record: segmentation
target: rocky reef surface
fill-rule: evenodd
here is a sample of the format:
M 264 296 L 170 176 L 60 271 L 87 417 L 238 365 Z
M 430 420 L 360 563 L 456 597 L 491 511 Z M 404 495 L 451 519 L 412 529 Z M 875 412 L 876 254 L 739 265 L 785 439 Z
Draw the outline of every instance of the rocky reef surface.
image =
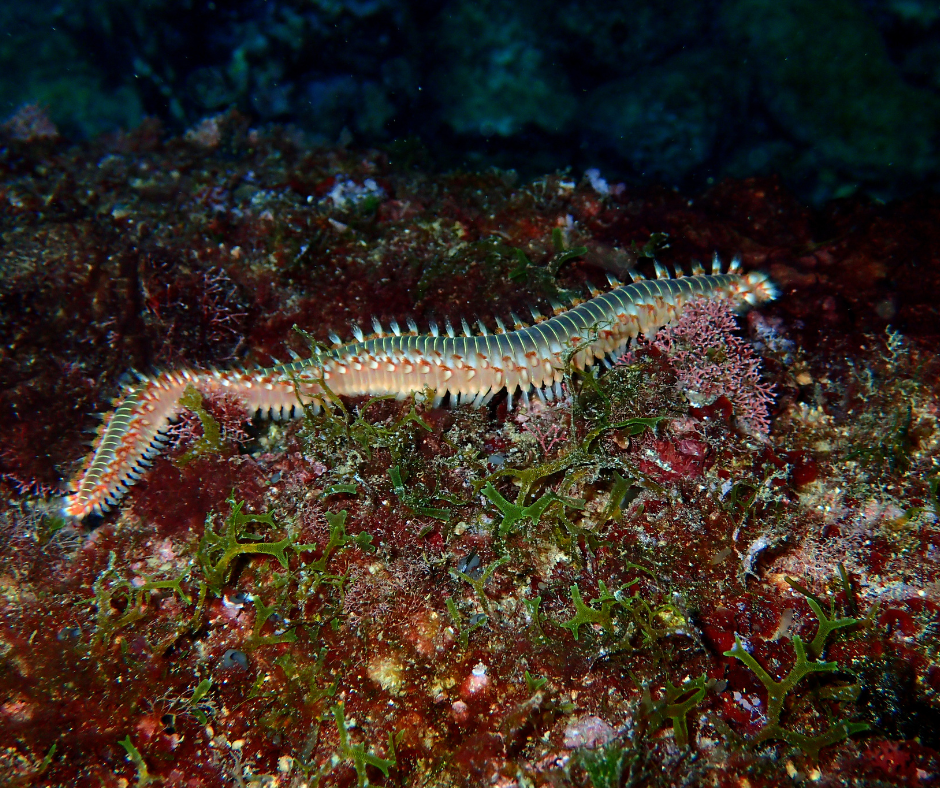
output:
M 430 172 L 404 150 L 312 148 L 290 129 L 253 127 L 233 111 L 169 137 L 155 122 L 73 147 L 38 113 L 7 134 L 0 161 L 0 776 L 4 785 L 95 786 L 621 786 L 930 785 L 940 783 L 938 315 L 940 198 L 921 194 L 890 205 L 856 197 L 804 209 L 776 179 L 727 179 L 698 194 L 607 182 L 600 172 L 561 171 L 530 179 L 505 170 Z M 164 452 L 113 512 L 78 523 L 61 518 L 59 497 L 88 450 L 85 433 L 137 370 L 269 364 L 372 321 L 491 320 L 577 297 L 606 280 L 717 255 L 772 275 L 781 297 L 737 319 L 705 307 L 608 368 L 569 372 L 564 400 L 508 409 L 505 396 L 480 409 L 358 398 L 286 423 L 251 419 L 236 399 L 191 399 Z

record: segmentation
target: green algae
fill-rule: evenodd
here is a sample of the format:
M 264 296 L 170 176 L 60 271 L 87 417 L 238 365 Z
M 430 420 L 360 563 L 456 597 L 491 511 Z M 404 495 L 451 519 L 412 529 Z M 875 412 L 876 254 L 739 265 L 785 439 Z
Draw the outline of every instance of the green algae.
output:
M 125 579 L 111 580 L 116 573 L 114 569 L 116 555 L 113 551 L 109 556 L 109 566 L 98 576 L 92 587 L 95 596 L 96 616 L 95 639 L 102 644 L 107 644 L 119 630 L 145 618 L 148 614 L 148 602 L 153 591 L 166 590 L 172 591 L 188 604 L 192 601 L 181 585 L 187 577 L 186 573 L 172 580 L 146 580 L 141 583 L 134 583 Z M 178 636 L 188 629 L 188 624 L 180 624 L 175 633 L 163 642 L 155 646 L 156 652 L 161 653 L 171 646 Z M 127 602 L 122 613 L 114 613 L 116 598 L 122 598 Z
M 278 669 L 285 679 L 282 686 L 273 685 L 269 688 L 265 686 L 272 679 L 272 673 L 260 672 L 247 695 L 247 699 L 259 699 L 267 704 L 266 710 L 258 719 L 263 726 L 274 731 L 281 730 L 285 719 L 298 720 L 304 709 L 316 708 L 321 702 L 334 697 L 338 689 L 339 679 L 324 682 L 324 670 L 329 651 L 325 645 L 310 654 L 302 654 L 292 650 L 285 650 L 272 660 L 272 665 Z
M 397 760 L 393 733 L 389 735 L 389 752 L 390 758 L 382 758 L 366 750 L 364 746 L 351 744 L 345 719 L 344 704 L 340 703 L 331 707 L 331 712 L 334 718 L 339 737 L 338 758 L 342 761 L 351 761 L 356 772 L 358 787 L 363 788 L 370 784 L 367 773 L 367 767 L 371 766 L 382 772 L 386 779 L 389 777 L 389 770 L 397 765 Z
M 864 623 L 862 619 L 851 617 L 837 617 L 835 611 L 835 601 L 830 599 L 830 611 L 828 615 L 824 612 L 821 600 L 792 578 L 786 577 L 785 581 L 795 590 L 802 594 L 817 618 L 819 623 L 816 635 L 810 643 L 808 649 L 813 659 L 819 659 L 822 655 L 829 636 L 837 630 L 852 627 Z
M 202 571 L 207 585 L 216 595 L 220 595 L 223 587 L 230 577 L 234 560 L 242 555 L 253 554 L 274 556 L 284 569 L 288 569 L 287 548 L 291 546 L 290 536 L 275 542 L 261 542 L 262 537 L 246 534 L 246 525 L 256 523 L 276 527 L 273 517 L 270 513 L 261 514 L 241 513 L 245 503 L 230 497 L 227 501 L 231 510 L 223 525 L 223 530 L 217 534 L 212 527 L 212 517 L 207 518 L 203 536 L 197 549 L 196 560 Z
M 267 635 L 262 635 L 261 631 L 267 621 L 281 609 L 284 599 L 279 599 L 269 606 L 264 604 L 257 595 L 254 599 L 255 617 L 251 633 L 245 641 L 246 649 L 262 646 L 296 642 L 298 636 L 295 629 L 291 628 L 279 634 Z
M 341 483 L 331 485 L 325 489 L 321 495 L 321 498 L 325 498 L 332 495 L 343 494 L 356 495 L 359 493 L 359 489 L 357 485 L 349 483 Z
M 562 503 L 562 513 L 566 507 L 578 510 L 584 509 L 586 501 L 562 496 L 550 490 L 528 505 L 526 501 L 536 485 L 546 478 L 561 473 L 565 473 L 561 487 L 565 487 L 575 473 L 588 472 L 596 474 L 606 468 L 629 475 L 631 484 L 659 488 L 637 469 L 625 461 L 595 452 L 594 446 L 600 436 L 609 431 L 620 430 L 633 437 L 656 427 L 665 417 L 631 419 L 603 424 L 594 428 L 556 459 L 528 468 L 508 468 L 497 470 L 481 482 L 474 482 L 484 496 L 494 504 L 503 516 L 496 528 L 496 534 L 500 537 L 506 536 L 520 523 L 528 519 L 535 526 L 552 503 Z M 504 476 L 511 476 L 519 480 L 519 491 L 515 503 L 510 502 L 493 486 L 493 480 Z M 617 482 L 626 481 L 618 472 Z
M 217 455 L 221 450 L 222 446 L 221 429 L 217 420 L 205 409 L 202 395 L 194 386 L 189 385 L 180 399 L 179 404 L 193 412 L 199 420 L 203 431 L 202 435 L 187 452 L 175 460 L 176 467 L 183 468 L 198 457 L 209 455 Z
M 527 690 L 531 696 L 538 692 L 546 686 L 548 682 L 547 678 L 531 674 L 528 670 L 524 670 L 524 674 Z
M 551 491 L 546 492 L 535 501 L 527 506 L 521 506 L 517 503 L 511 503 L 493 486 L 492 482 L 487 482 L 480 492 L 502 513 L 502 520 L 496 525 L 495 534 L 498 538 L 504 538 L 514 530 L 516 526 L 526 520 L 530 521 L 533 526 L 538 525 L 546 510 L 555 502 L 562 504 L 562 513 L 565 507 L 576 509 L 584 509 L 585 501 L 581 500 L 562 497 Z
M 449 596 L 445 601 L 445 606 L 456 630 L 458 641 L 465 652 L 468 648 L 470 635 L 478 628 L 483 626 L 487 623 L 488 619 L 487 614 L 477 614 L 470 617 L 465 625 L 462 617 L 453 598 Z
M 704 698 L 710 684 L 709 679 L 704 675 L 695 679 L 689 679 L 677 686 L 667 680 L 661 698 L 654 700 L 648 686 L 644 685 L 640 707 L 650 731 L 656 731 L 668 722 L 672 725 L 675 741 L 681 748 L 689 745 L 688 715 Z
M 451 568 L 451 574 L 456 578 L 462 579 L 471 586 L 487 618 L 492 620 L 492 614 L 489 603 L 489 600 L 485 592 L 485 585 L 491 578 L 497 569 L 510 561 L 509 556 L 503 556 L 487 566 L 475 577 L 467 573 L 456 568 Z
M 587 774 L 593 788 L 620 788 L 624 770 L 628 764 L 637 759 L 638 755 L 636 751 L 617 742 L 613 742 L 595 750 L 586 750 L 579 755 L 579 762 Z
M 631 478 L 624 478 L 619 472 L 613 471 L 614 482 L 609 495 L 609 502 L 602 515 L 602 521 L 605 522 L 612 520 L 619 521 L 623 514 L 622 510 L 623 502 L 627 499 L 629 491 L 634 485 L 634 480 Z
M 631 641 L 639 635 L 644 649 L 653 646 L 664 637 L 683 632 L 687 624 L 686 618 L 676 606 L 668 603 L 653 606 L 636 591 L 631 596 L 623 593 L 639 581 L 633 580 L 612 594 L 603 580 L 598 580 L 598 596 L 589 603 L 585 603 L 577 583 L 571 585 L 570 592 L 575 610 L 573 617 L 558 625 L 570 631 L 577 642 L 581 626 L 598 627 L 607 635 L 618 634 L 617 649 L 634 650 Z
M 575 611 L 574 617 L 560 624 L 561 627 L 569 630 L 577 642 L 581 626 L 599 626 L 608 631 L 613 631 L 612 610 L 614 606 L 620 604 L 620 600 L 608 591 L 606 584 L 602 581 L 598 581 L 599 593 L 597 598 L 593 602 L 600 605 L 599 609 L 583 602 L 580 590 L 576 584 L 571 584 L 570 591 Z
M 453 509 L 429 506 L 429 503 L 435 499 L 441 499 L 447 494 L 442 494 L 437 491 L 430 493 L 421 485 L 413 485 L 409 488 L 404 485 L 407 477 L 403 477 L 403 470 L 398 466 L 393 466 L 388 472 L 392 485 L 392 489 L 395 494 L 402 502 L 406 506 L 416 514 L 448 523 L 453 517 Z M 446 496 L 454 502 L 458 501 L 452 496 Z
M 533 642 L 538 645 L 544 646 L 549 644 L 549 640 L 543 628 L 542 624 L 540 607 L 542 602 L 542 597 L 538 596 L 533 598 L 523 598 L 522 601 L 527 611 L 530 621 Z
M 835 604 L 831 599 L 829 615 L 824 612 L 822 601 L 795 580 L 786 577 L 787 583 L 804 597 L 819 621 L 817 632 L 808 649 L 799 635 L 790 636 L 790 641 L 794 651 L 795 663 L 787 675 L 779 680 L 774 679 L 746 649 L 736 634 L 734 647 L 723 654 L 741 662 L 753 672 L 767 692 L 767 703 L 764 726 L 751 737 L 746 739 L 734 734 L 726 723 L 713 718 L 712 722 L 730 741 L 739 746 L 754 747 L 771 740 L 782 740 L 816 759 L 823 748 L 870 729 L 870 724 L 845 720 L 836 721 L 821 733 L 810 734 L 784 727 L 782 719 L 790 695 L 801 681 L 815 674 L 834 674 L 847 670 L 834 661 L 819 661 L 831 635 L 839 630 L 865 624 L 866 620 L 850 617 L 836 617 Z M 818 687 L 816 691 L 818 697 L 825 700 L 853 703 L 859 699 L 861 686 L 857 684 L 838 684 Z M 851 588 L 844 568 L 840 565 L 839 570 L 841 582 L 852 605 Z
M 330 528 L 330 533 L 327 543 L 322 549 L 322 554 L 318 559 L 305 565 L 304 569 L 324 573 L 331 556 L 340 549 L 356 546 L 366 552 L 375 552 L 376 548 L 372 543 L 372 535 L 364 532 L 353 535 L 349 534 L 346 529 L 347 510 L 342 510 L 336 513 L 325 512 L 324 516 Z M 307 544 L 291 544 L 292 549 L 299 553 L 319 550 L 320 546 L 315 543 Z
M 120 746 L 125 750 L 127 759 L 133 764 L 137 771 L 137 777 L 136 788 L 144 788 L 156 782 L 162 782 L 162 779 L 150 775 L 147 765 L 143 757 L 128 735 L 124 739 L 119 741 Z
M 212 680 L 207 678 L 202 680 L 194 690 L 192 696 L 186 701 L 185 706 L 189 713 L 193 715 L 202 725 L 208 724 L 208 716 L 203 706 L 208 704 L 203 703 L 213 685 Z
M 736 634 L 734 648 L 724 652 L 725 656 L 736 658 L 749 668 L 764 686 L 767 696 L 766 722 L 755 735 L 743 741 L 744 746 L 752 747 L 773 739 L 782 740 L 816 758 L 821 749 L 870 728 L 867 723 L 855 723 L 844 720 L 836 723 L 820 734 L 810 735 L 784 727 L 781 718 L 787 696 L 803 678 L 816 673 L 835 673 L 841 669 L 837 662 L 818 662 L 808 659 L 802 639 L 797 634 L 790 638 L 795 653 L 796 661 L 790 672 L 782 680 L 776 681 L 744 647 Z M 728 729 L 723 724 L 720 729 Z
M 636 725 L 633 731 L 625 740 L 619 737 L 594 750 L 584 749 L 577 754 L 577 762 L 585 771 L 593 788 L 618 788 L 622 785 L 648 784 L 638 780 L 642 777 L 650 777 L 643 772 L 644 753 L 642 746 L 649 737 L 667 725 L 672 725 L 675 743 L 687 751 L 690 743 L 688 716 L 703 700 L 713 682 L 704 675 L 694 679 L 688 679 L 678 685 L 666 682 L 661 697 L 654 699 L 648 685 L 643 685 L 643 693 L 635 714 Z M 624 783 L 624 772 L 629 769 L 629 773 Z
M 551 236 L 554 253 L 544 265 L 538 266 L 533 264 L 521 249 L 514 247 L 505 247 L 510 257 L 515 257 L 516 265 L 507 275 L 510 280 L 526 280 L 530 277 L 550 296 L 554 298 L 562 294 L 558 288 L 556 278 L 561 268 L 568 262 L 583 256 L 589 251 L 586 246 L 568 247 L 565 241 L 564 231 L 559 227 L 554 227 Z

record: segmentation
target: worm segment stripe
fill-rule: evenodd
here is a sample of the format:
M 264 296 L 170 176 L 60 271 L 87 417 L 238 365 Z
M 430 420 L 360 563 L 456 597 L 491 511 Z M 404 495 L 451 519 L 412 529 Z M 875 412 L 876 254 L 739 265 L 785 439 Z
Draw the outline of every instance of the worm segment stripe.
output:
M 462 336 L 419 335 L 415 332 L 378 335 L 313 354 L 311 358 L 257 370 L 174 371 L 147 378 L 130 389 L 105 421 L 93 452 L 76 478 L 63 510 L 67 515 L 79 518 L 105 510 L 119 501 L 164 444 L 164 432 L 182 409 L 179 400 L 190 385 L 205 395 L 234 392 L 250 411 L 277 419 L 298 413 L 301 405 L 322 406 L 324 382 L 335 395 L 410 395 L 434 389 L 436 404 L 448 393 L 458 403 L 484 404 L 504 388 L 511 398 L 518 391 L 526 403 L 531 392 L 548 400 L 560 395 L 564 355 L 575 348 L 574 363 L 579 369 L 624 352 L 629 342 L 640 335 L 652 337 L 660 328 L 676 319 L 689 299 L 698 296 L 727 300 L 738 309 L 774 298 L 774 288 L 764 273 L 739 274 L 734 262 L 727 273 L 700 274 L 672 279 L 642 280 L 604 293 L 534 325 L 500 333 Z

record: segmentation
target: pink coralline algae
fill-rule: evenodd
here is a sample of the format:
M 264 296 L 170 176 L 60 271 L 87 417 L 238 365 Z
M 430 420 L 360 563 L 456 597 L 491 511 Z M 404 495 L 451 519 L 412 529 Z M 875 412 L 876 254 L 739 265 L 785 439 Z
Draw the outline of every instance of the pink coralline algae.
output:
M 723 396 L 729 400 L 738 423 L 748 432 L 765 436 L 769 432 L 773 385 L 761 382 L 760 359 L 745 340 L 737 335 L 738 327 L 734 311 L 724 302 L 717 300 L 696 299 L 688 304 L 677 322 L 661 330 L 651 344 L 666 356 L 676 371 L 679 387 L 694 406 L 706 406 Z

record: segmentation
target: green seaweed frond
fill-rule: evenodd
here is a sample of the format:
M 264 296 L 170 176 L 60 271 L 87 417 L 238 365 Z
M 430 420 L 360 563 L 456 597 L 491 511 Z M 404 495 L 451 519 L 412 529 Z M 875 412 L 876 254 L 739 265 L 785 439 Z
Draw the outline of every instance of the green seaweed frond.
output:
M 830 600 L 828 615 L 824 610 L 823 601 L 794 579 L 787 577 L 786 582 L 796 591 L 804 596 L 819 622 L 816 634 L 808 647 L 797 634 L 790 637 L 795 657 L 795 663 L 788 674 L 778 681 L 771 676 L 746 649 L 736 634 L 734 647 L 723 653 L 740 661 L 752 671 L 765 688 L 767 695 L 766 723 L 755 735 L 746 740 L 734 733 L 726 723 L 713 718 L 714 725 L 731 740 L 742 746 L 754 746 L 770 740 L 782 740 L 816 759 L 821 749 L 870 728 L 869 724 L 852 722 L 847 719 L 835 722 L 820 734 L 809 734 L 784 727 L 781 718 L 789 695 L 802 680 L 813 674 L 832 674 L 843 670 L 838 663 L 831 661 L 820 661 L 830 636 L 839 630 L 869 624 L 877 610 L 877 605 L 865 620 L 851 616 L 837 617 L 834 598 Z M 843 684 L 819 686 L 815 691 L 816 697 L 832 701 L 856 702 L 861 692 L 860 684 Z M 846 569 L 840 563 L 838 567 L 840 584 L 846 596 L 848 609 L 853 613 L 857 611 L 857 604 Z
M 469 574 L 456 568 L 450 570 L 452 575 L 465 581 L 472 587 L 485 614 L 488 619 L 492 619 L 488 598 L 485 592 L 485 586 L 496 570 L 509 561 L 509 556 L 503 556 L 487 566 L 477 577 L 472 576 Z
M 419 515 L 446 522 L 450 521 L 453 516 L 453 509 L 435 507 L 427 505 L 433 500 L 443 498 L 437 491 L 430 493 L 419 483 L 409 488 L 405 486 L 406 477 L 400 467 L 396 465 L 388 470 L 394 493 L 406 506 Z
M 214 710 L 213 704 L 204 702 L 214 683 L 208 678 L 201 681 L 194 690 L 192 696 L 184 704 L 187 711 L 191 714 L 203 725 L 208 724 L 208 718 L 207 709 Z
M 602 523 L 612 519 L 618 522 L 622 516 L 622 503 L 627 497 L 629 491 L 634 485 L 634 480 L 630 478 L 624 478 L 619 472 L 613 471 L 614 483 L 609 496 L 609 502 L 602 515 Z
M 199 420 L 204 433 L 187 452 L 174 461 L 180 469 L 199 456 L 219 454 L 222 446 L 221 429 L 219 423 L 204 407 L 202 394 L 194 386 L 189 385 L 180 399 L 179 404 L 193 412 Z
M 635 241 L 631 241 L 631 250 L 638 258 L 655 259 L 658 252 L 669 247 L 668 240 L 669 234 L 662 232 L 652 232 L 645 244 L 640 248 Z
M 270 701 L 274 707 L 262 719 L 262 723 L 272 728 L 281 729 L 283 717 L 293 717 L 298 715 L 300 709 L 312 707 L 324 699 L 334 697 L 340 683 L 338 677 L 327 683 L 324 670 L 329 650 L 324 645 L 316 654 L 316 659 L 311 662 L 308 655 L 289 650 L 284 651 L 273 660 L 273 664 L 281 670 L 287 681 L 286 687 L 276 685 L 269 689 L 266 685 L 269 675 L 261 673 L 248 694 L 248 699 L 261 698 Z
M 835 601 L 830 599 L 830 611 L 828 615 L 823 610 L 822 601 L 811 592 L 795 580 L 789 577 L 784 577 L 787 583 L 806 598 L 807 603 L 817 617 L 819 623 L 816 635 L 808 646 L 809 655 L 815 660 L 821 657 L 830 634 L 839 629 L 851 627 L 863 623 L 863 619 L 851 617 L 837 617 L 835 610 Z
M 593 788 L 620 788 L 623 782 L 623 774 L 628 765 L 632 765 L 639 757 L 638 751 L 617 741 L 613 741 L 602 747 L 594 750 L 585 749 L 579 752 L 578 760 L 587 774 Z M 633 784 L 628 777 L 628 784 Z
M 624 643 L 637 632 L 642 635 L 642 646 L 650 646 L 665 637 L 684 633 L 688 625 L 685 615 L 672 603 L 664 603 L 654 606 L 640 596 L 637 591 L 631 596 L 626 598 L 620 597 L 621 604 L 626 618 L 632 625 L 624 639 Z
M 822 748 L 842 740 L 856 733 L 868 730 L 870 726 L 865 723 L 854 723 L 844 720 L 831 726 L 821 734 L 809 735 L 782 727 L 781 718 L 787 696 L 801 680 L 814 673 L 833 673 L 839 670 L 837 662 L 818 662 L 808 659 L 802 639 L 797 634 L 791 637 L 796 659 L 795 663 L 788 675 L 779 681 L 774 679 L 745 648 L 736 634 L 734 648 L 724 652 L 725 656 L 736 658 L 750 669 L 765 687 L 767 695 L 766 723 L 755 735 L 744 743 L 750 747 L 769 740 L 782 740 L 816 758 Z
M 301 544 L 291 544 L 292 549 L 297 553 L 308 552 L 320 552 L 320 556 L 315 560 L 304 564 L 296 595 L 299 603 L 311 596 L 324 584 L 330 584 L 341 587 L 345 577 L 328 573 L 327 568 L 331 557 L 340 550 L 357 547 L 365 552 L 374 553 L 377 549 L 372 543 L 372 535 L 364 531 L 351 536 L 346 530 L 347 509 L 336 513 L 326 512 L 324 516 L 330 528 L 330 534 L 326 545 L 322 547 L 317 543 Z
M 245 642 L 246 648 L 253 648 L 266 645 L 273 645 L 281 643 L 291 643 L 297 641 L 297 634 L 294 628 L 287 629 L 279 634 L 267 635 L 260 634 L 264 625 L 270 617 L 276 613 L 283 600 L 276 600 L 274 604 L 268 606 L 256 595 L 254 602 L 256 612 L 252 631 Z
M 95 595 L 96 615 L 96 639 L 103 644 L 109 642 L 115 633 L 121 629 L 144 618 L 147 614 L 149 599 L 152 591 L 171 590 L 188 605 L 192 601 L 181 585 L 188 575 L 184 574 L 177 578 L 168 580 L 149 580 L 136 584 L 124 579 L 113 580 L 116 555 L 112 552 L 109 556 L 109 565 L 95 581 L 92 587 Z M 155 647 L 157 654 L 165 651 L 188 626 L 188 622 L 177 628 L 176 632 L 163 642 Z M 123 612 L 115 615 L 113 602 L 117 596 L 127 600 Z
M 590 604 L 586 604 L 577 585 L 573 583 L 570 588 L 575 614 L 572 618 L 559 624 L 562 628 L 569 629 L 577 642 L 579 638 L 581 625 L 598 626 L 607 634 L 613 634 L 618 628 L 618 648 L 632 648 L 631 642 L 636 635 L 641 635 L 643 647 L 651 646 L 664 637 L 684 632 L 688 623 L 684 615 L 674 605 L 667 603 L 654 606 L 635 592 L 631 595 L 624 592 L 640 581 L 634 579 L 613 594 L 602 580 L 598 582 L 599 594 Z M 650 574 L 644 567 L 635 567 Z
M 547 684 L 548 680 L 546 677 L 542 677 L 531 674 L 527 669 L 524 673 L 527 689 L 530 695 L 533 695 L 541 690 Z
M 501 520 L 496 527 L 495 535 L 499 538 L 503 538 L 511 532 L 521 522 L 528 520 L 534 525 L 538 525 L 541 518 L 550 505 L 557 502 L 562 504 L 562 508 L 585 509 L 585 500 L 566 498 L 550 490 L 544 494 L 531 504 L 524 506 L 510 502 L 499 492 L 491 482 L 487 482 L 480 493 L 493 503 L 503 516 Z
M 375 552 L 377 548 L 372 543 L 372 535 L 363 531 L 354 535 L 349 535 L 346 530 L 347 510 L 342 510 L 336 513 L 325 512 L 324 516 L 330 528 L 330 535 L 326 545 L 322 549 L 322 554 L 316 561 L 306 564 L 304 569 L 310 569 L 321 572 L 325 571 L 331 556 L 340 549 L 356 546 L 366 552 Z M 304 544 L 292 544 L 292 548 L 297 552 L 310 552 L 320 550 L 320 546 L 316 543 Z
M 346 494 L 349 495 L 359 495 L 359 489 L 356 484 L 348 483 L 338 483 L 325 488 L 320 497 L 324 499 L 332 495 Z
M 930 500 L 935 516 L 940 517 L 940 474 L 934 474 L 928 478 L 928 485 L 930 493 Z
M 162 782 L 161 778 L 151 776 L 143 757 L 131 740 L 129 735 L 123 740 L 119 741 L 120 746 L 126 751 L 126 757 L 135 767 L 137 771 L 137 779 L 136 788 L 145 788 L 155 782 Z
M 233 562 L 238 556 L 246 554 L 273 555 L 284 569 L 288 569 L 288 560 L 285 552 L 292 542 L 290 536 L 275 542 L 262 542 L 260 537 L 246 535 L 246 524 L 255 523 L 276 527 L 273 517 L 270 513 L 260 514 L 243 514 L 244 501 L 238 501 L 231 495 L 227 500 L 231 510 L 220 533 L 216 534 L 212 527 L 212 515 L 207 519 L 203 536 L 197 549 L 197 561 L 203 571 L 208 586 L 217 596 L 228 580 L 233 566 Z M 239 541 L 242 539 L 252 539 L 255 541 Z
M 605 470 L 617 472 L 617 478 L 626 483 L 626 489 L 633 486 L 661 492 L 662 488 L 629 462 L 596 449 L 599 438 L 607 432 L 619 431 L 628 436 L 637 436 L 654 429 L 668 417 L 663 416 L 630 418 L 625 420 L 612 421 L 610 417 L 612 404 L 589 369 L 591 386 L 596 386 L 605 403 L 603 410 L 594 421 L 594 426 L 582 436 L 573 428 L 567 448 L 555 459 L 527 468 L 501 468 L 482 480 L 474 482 L 475 488 L 493 502 L 504 515 L 496 533 L 501 536 L 510 532 L 516 524 L 527 519 L 535 524 L 551 503 L 558 501 L 563 504 L 562 518 L 565 506 L 576 509 L 584 509 L 586 501 L 570 498 L 564 498 L 551 490 L 533 502 L 529 502 L 534 489 L 549 477 L 565 474 L 560 489 L 566 489 L 578 476 L 589 475 L 595 478 Z M 519 483 L 519 491 L 514 504 L 510 504 L 493 486 L 493 481 L 504 476 L 516 477 Z M 581 350 L 574 348 L 565 357 L 566 382 L 573 391 L 572 375 L 576 373 L 574 359 Z
M 583 256 L 588 252 L 588 248 L 584 246 L 572 247 L 567 247 L 565 239 L 564 230 L 560 227 L 554 227 L 552 233 L 552 241 L 555 254 L 548 262 L 546 266 L 548 272 L 553 279 L 557 276 L 561 268 L 569 261 Z
M 644 685 L 641 703 L 641 710 L 645 716 L 650 731 L 656 731 L 668 721 L 672 724 L 675 740 L 678 746 L 685 747 L 689 745 L 688 715 L 704 698 L 709 685 L 709 678 L 704 675 L 695 679 L 688 679 L 678 686 L 666 681 L 662 697 L 654 700 L 648 686 Z
M 592 429 L 578 441 L 575 446 L 554 460 L 525 469 L 507 468 L 496 471 L 489 476 L 487 481 L 504 476 L 514 476 L 520 480 L 520 492 L 517 502 L 524 501 L 528 496 L 535 485 L 543 478 L 581 467 L 592 468 L 606 467 L 624 471 L 633 478 L 632 484 L 640 484 L 656 491 L 663 491 L 659 486 L 651 482 L 635 469 L 614 458 L 603 457 L 592 448 L 600 436 L 609 431 L 620 430 L 631 436 L 636 436 L 653 429 L 667 417 L 663 417 L 636 418 L 610 423 L 604 423 Z
M 547 645 L 549 641 L 542 626 L 541 619 L 540 607 L 542 600 L 542 596 L 538 596 L 532 599 L 523 598 L 522 601 L 525 606 L 530 619 L 534 642 L 539 645 Z
M 475 614 L 469 618 L 466 626 L 464 626 L 463 619 L 452 597 L 448 597 L 445 601 L 445 605 L 457 632 L 457 636 L 463 650 L 466 651 L 469 646 L 469 638 L 473 631 L 487 623 L 488 618 L 486 614 Z
M 579 639 L 580 627 L 586 625 L 591 626 L 598 625 L 608 631 L 613 631 L 612 608 L 621 602 L 615 595 L 611 594 L 603 581 L 598 581 L 599 591 L 598 597 L 592 601 L 600 605 L 599 609 L 584 603 L 577 584 L 571 584 L 570 591 L 575 609 L 575 615 L 569 620 L 560 624 L 561 627 L 570 630 L 575 640 Z
M 344 714 L 344 703 L 338 703 L 331 708 L 339 736 L 338 756 L 343 761 L 351 761 L 356 772 L 358 786 L 362 787 L 370 785 L 367 773 L 367 767 L 371 766 L 382 772 L 387 780 L 390 769 L 396 766 L 397 760 L 395 750 L 394 736 L 389 734 L 389 752 L 390 758 L 382 758 L 366 750 L 363 745 L 354 745 L 350 742 Z
M 566 263 L 587 253 L 588 248 L 584 246 L 567 247 L 564 231 L 561 227 L 555 227 L 552 232 L 553 256 L 543 265 L 534 265 L 520 248 L 497 245 L 493 247 L 493 253 L 502 257 L 508 257 L 516 263 L 506 276 L 513 281 L 525 281 L 531 276 L 532 280 L 551 296 L 555 296 L 559 293 L 556 281 L 557 274 Z
M 372 398 L 358 409 L 349 426 L 349 437 L 371 458 L 373 450 L 380 447 L 388 450 L 393 460 L 397 462 L 405 456 L 413 444 L 413 432 L 407 428 L 411 426 L 429 433 L 433 430 L 418 413 L 416 401 L 413 396 L 410 410 L 387 428 L 365 420 L 365 413 L 377 402 L 396 399 L 394 395 L 385 395 Z

